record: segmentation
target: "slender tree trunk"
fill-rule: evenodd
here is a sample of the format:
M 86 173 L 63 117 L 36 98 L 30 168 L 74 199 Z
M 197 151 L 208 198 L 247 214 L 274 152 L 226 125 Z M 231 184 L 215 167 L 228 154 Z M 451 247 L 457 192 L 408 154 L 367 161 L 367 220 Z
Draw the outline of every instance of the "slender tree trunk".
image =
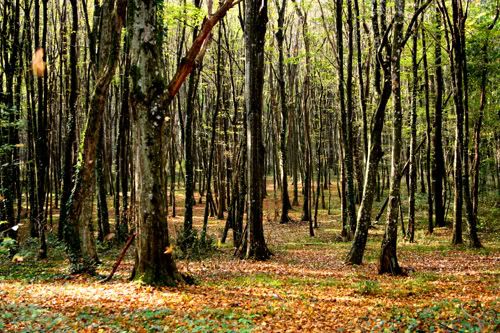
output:
M 191 74 L 188 81 L 187 101 L 186 108 L 186 114 L 184 126 L 184 134 L 183 139 L 185 152 L 184 156 L 185 160 L 185 208 L 183 230 L 183 241 L 181 245 L 183 251 L 192 246 L 194 240 L 194 236 L 192 228 L 193 220 L 194 190 L 194 182 L 193 148 L 193 117 L 195 98 L 196 98 L 197 78 L 199 72 L 195 69 Z M 193 28 L 193 40 L 195 39 L 198 33 L 198 27 Z M 194 0 L 194 7 L 199 8 L 201 4 L 199 0 Z
M 109 0 L 103 4 L 103 19 L 109 19 L 102 26 L 100 42 L 101 65 L 106 62 L 106 66 L 98 66 L 95 85 L 90 104 L 90 108 L 82 144 L 79 153 L 80 157 L 76 169 L 74 186 L 69 199 L 67 218 L 65 222 L 65 237 L 68 249 L 72 272 L 94 272 L 97 259 L 92 231 L 92 220 L 88 221 L 88 215 L 93 211 L 89 207 L 93 195 L 94 181 L 94 166 L 100 131 L 105 110 L 105 106 L 109 88 L 115 69 L 118 63 L 120 38 L 126 11 L 126 0 Z M 72 6 L 76 6 L 76 1 L 72 0 Z
M 345 159 L 346 169 L 347 191 L 347 203 L 349 222 L 351 237 L 354 235 L 356 227 L 356 193 L 354 183 L 355 176 L 354 167 L 354 152 L 355 154 L 354 128 L 353 124 L 354 120 L 353 85 L 353 27 L 352 0 L 347 0 L 347 14 L 348 36 L 347 76 L 346 81 L 346 121 L 345 125 L 346 133 L 346 137 L 344 142 L 345 146 Z
M 418 83 L 418 64 L 417 60 L 418 44 L 418 29 L 414 28 L 412 40 L 413 40 L 412 51 L 412 72 L 411 103 L 410 126 L 410 131 L 411 133 L 409 158 L 410 162 L 409 169 L 409 202 L 408 225 L 408 231 L 407 235 L 410 242 L 414 242 L 415 232 L 415 195 L 417 187 L 417 167 L 415 153 L 417 142 L 417 113 Z M 416 0 L 414 6 L 416 12 L 418 9 L 420 1 Z
M 371 221 L 371 213 L 376 187 L 376 179 L 378 171 L 378 165 L 383 156 L 382 143 L 382 134 L 385 118 L 386 107 L 392 93 L 391 84 L 391 64 L 388 58 L 383 57 L 382 53 L 385 49 L 389 56 L 390 49 L 386 40 L 384 37 L 384 41 L 378 41 L 379 53 L 377 57 L 377 62 L 379 62 L 379 67 L 384 71 L 384 80 L 377 108 L 374 117 L 373 126 L 370 137 L 371 139 L 366 170 L 364 189 L 361 204 L 359 208 L 357 226 L 352 245 L 349 253 L 345 262 L 352 264 L 361 264 L 368 236 L 368 231 Z M 378 26 L 377 4 L 375 0 L 372 4 L 374 13 L 372 16 L 374 26 Z
M 428 189 L 427 193 L 428 213 L 428 233 L 431 234 L 433 233 L 433 196 L 431 176 L 432 170 L 431 160 L 432 140 L 431 135 L 432 135 L 430 111 L 429 88 L 429 79 L 428 68 L 427 53 L 425 31 L 423 26 L 421 31 L 422 49 L 422 53 L 424 72 L 424 82 L 425 104 L 426 126 L 426 180 Z
M 277 41 L 279 54 L 278 57 L 278 82 L 280 98 L 281 122 L 280 140 L 281 168 L 282 189 L 281 198 L 281 206 L 282 210 L 280 219 L 280 223 L 286 223 L 290 221 L 288 214 L 289 209 L 291 209 L 291 205 L 288 192 L 288 179 L 287 146 L 288 124 L 288 111 L 285 80 L 284 41 L 285 37 L 284 30 L 284 23 L 286 10 L 287 0 L 282 0 L 281 7 L 276 1 L 276 5 L 278 9 L 278 29 L 275 35 Z
M 484 115 L 484 111 L 487 103 L 487 97 L 486 92 L 488 67 L 489 63 L 488 51 L 489 33 L 494 27 L 499 17 L 500 9 L 497 7 L 496 15 L 492 23 L 488 27 L 488 36 L 482 47 L 482 59 L 483 57 L 481 73 L 481 88 L 479 112 L 479 116 L 476 121 L 474 128 L 474 157 L 472 167 L 472 197 L 473 215 L 477 217 L 479 202 L 479 179 L 481 163 L 480 145 L 481 143 L 481 129 Z M 480 247 L 481 243 L 474 243 L 471 238 L 470 245 L 474 247 Z
M 403 115 L 401 103 L 400 59 L 403 46 L 402 42 L 403 38 L 404 0 L 396 0 L 395 5 L 395 11 L 393 35 L 391 58 L 391 72 L 392 90 L 394 111 L 393 126 L 393 141 L 391 162 L 391 176 L 389 202 L 387 221 L 381 251 L 379 265 L 379 274 L 388 273 L 395 275 L 403 274 L 398 262 L 396 249 L 397 245 L 397 226 L 399 210 L 401 170 L 400 165 L 400 160 L 402 144 L 402 121 Z
M 445 208 L 443 198 L 443 186 L 445 171 L 445 167 L 442 138 L 442 127 L 443 119 L 442 115 L 443 109 L 443 95 L 444 87 L 441 45 L 442 37 L 442 22 L 441 15 L 438 8 L 436 8 L 436 36 L 434 57 L 435 61 L 435 84 L 436 88 L 435 93 L 435 105 L 434 126 L 433 147 L 434 147 L 432 176 L 435 210 L 436 226 L 441 227 L 445 226 Z
M 463 177 L 464 125 L 464 104 L 463 69 L 462 38 L 460 30 L 461 20 L 464 19 L 461 6 L 457 0 L 452 0 L 452 26 L 450 26 L 453 50 L 450 53 L 450 59 L 453 88 L 453 93 L 456 117 L 455 135 L 453 179 L 454 177 L 454 209 L 453 232 L 452 245 L 463 244 L 462 230 L 463 189 L 464 191 Z
M 78 93 L 77 62 L 77 43 L 78 21 L 78 9 L 75 2 L 71 0 L 71 15 L 72 19 L 69 46 L 70 83 L 69 94 L 69 105 L 66 117 L 66 133 L 64 143 L 64 163 L 62 180 L 63 180 L 60 209 L 60 214 L 58 232 L 58 237 L 61 241 L 64 237 L 64 231 L 67 212 L 67 206 L 71 191 L 73 176 L 73 167 L 75 163 L 76 124 L 76 112 Z
M 110 231 L 109 218 L 107 202 L 107 196 L 106 183 L 104 175 L 104 126 L 101 125 L 97 150 L 96 155 L 96 172 L 98 212 L 99 237 L 99 240 L 102 242 L 107 235 L 109 235 Z
M 264 78 L 264 49 L 267 18 L 267 0 L 260 1 L 250 0 L 245 3 L 245 98 L 247 117 L 247 144 L 248 214 L 248 225 L 246 237 L 246 248 L 243 249 L 242 256 L 262 260 L 269 258 L 270 254 L 264 238 L 263 221 L 262 165 L 264 164 L 264 149 L 262 141 L 262 97 Z

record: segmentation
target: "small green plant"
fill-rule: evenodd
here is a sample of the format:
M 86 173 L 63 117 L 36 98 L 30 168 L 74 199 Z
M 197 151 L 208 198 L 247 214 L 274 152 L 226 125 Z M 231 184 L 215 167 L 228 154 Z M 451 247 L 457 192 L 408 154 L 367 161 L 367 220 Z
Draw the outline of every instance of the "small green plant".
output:
M 199 235 L 197 231 L 194 228 L 189 236 L 185 235 L 182 228 L 177 228 L 176 231 L 177 237 L 175 245 L 176 249 L 180 249 L 180 251 L 174 252 L 177 258 L 188 259 L 201 259 L 208 256 L 214 252 L 216 248 L 216 243 L 213 237 L 207 234 L 206 234 L 204 238 Z M 192 239 L 186 241 L 188 237 Z
M 12 251 L 16 246 L 16 241 L 13 239 L 8 237 L 4 237 L 0 242 L 0 255 L 7 255 L 11 253 L 11 249 Z

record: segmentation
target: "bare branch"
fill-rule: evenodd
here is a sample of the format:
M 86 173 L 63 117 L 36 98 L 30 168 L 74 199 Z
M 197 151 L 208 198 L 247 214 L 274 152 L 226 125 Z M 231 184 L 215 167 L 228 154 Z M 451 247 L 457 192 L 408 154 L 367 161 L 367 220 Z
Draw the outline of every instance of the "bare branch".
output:
M 429 0 L 425 3 L 419 8 L 417 10 L 414 14 L 407 28 L 404 39 L 401 45 L 402 49 L 406 43 L 409 39 L 413 32 L 413 27 L 417 21 L 417 20 L 419 16 L 429 5 L 433 0 Z

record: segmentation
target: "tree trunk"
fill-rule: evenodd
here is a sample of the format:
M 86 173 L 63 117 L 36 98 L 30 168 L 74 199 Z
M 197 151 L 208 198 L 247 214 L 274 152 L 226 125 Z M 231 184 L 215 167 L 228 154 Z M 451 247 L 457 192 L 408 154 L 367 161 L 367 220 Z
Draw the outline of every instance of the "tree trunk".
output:
M 389 54 L 390 49 L 385 38 L 384 40 L 377 43 L 379 46 L 379 53 L 377 57 L 377 62 L 379 62 L 379 67 L 384 71 L 384 81 L 380 96 L 378 105 L 374 116 L 373 125 L 371 136 L 370 148 L 367 160 L 365 183 L 363 189 L 363 195 L 358 215 L 357 227 L 352 245 L 349 253 L 345 262 L 352 264 L 361 264 L 368 236 L 368 231 L 371 221 L 371 212 L 375 194 L 376 180 L 378 169 L 378 165 L 383 156 L 382 145 L 382 133 L 384 124 L 386 107 L 392 93 L 390 76 L 391 72 L 391 64 L 388 57 L 383 57 L 382 52 L 385 49 Z M 378 25 L 377 22 L 378 15 L 374 14 L 372 17 L 374 26 Z M 373 12 L 378 13 L 376 0 L 373 4 Z
M 245 98 L 247 117 L 247 144 L 248 214 L 248 225 L 246 239 L 246 246 L 243 250 L 242 256 L 246 258 L 253 258 L 261 260 L 269 259 L 270 254 L 264 238 L 263 219 L 262 167 L 264 163 L 264 149 L 262 141 L 262 96 L 264 81 L 264 49 L 267 18 L 267 0 L 260 1 L 250 0 L 245 3 Z
M 402 42 L 403 38 L 404 0 L 396 0 L 391 58 L 391 74 L 393 101 L 394 108 L 393 129 L 393 142 L 391 162 L 391 176 L 389 202 L 387 221 L 381 251 L 379 265 L 379 274 L 388 273 L 395 275 L 403 274 L 398 262 L 396 249 L 397 245 L 397 226 L 399 211 L 400 185 L 400 174 L 401 170 L 400 165 L 400 160 L 402 144 L 402 120 L 403 116 L 401 102 L 400 60 L 403 44 Z
M 131 63 L 136 64 L 132 78 L 131 102 L 135 123 L 135 142 L 136 174 L 138 178 L 136 184 L 139 195 L 137 214 L 136 258 L 132 278 L 148 284 L 159 285 L 174 285 L 183 279 L 177 270 L 169 240 L 167 221 L 166 200 L 163 189 L 164 179 L 164 164 L 162 150 L 162 145 L 164 137 L 163 127 L 164 119 L 164 105 L 160 103 L 160 92 L 164 89 L 160 62 L 161 38 L 161 30 L 158 26 L 158 4 L 147 0 L 131 0 L 128 8 L 134 8 L 133 17 L 129 17 L 132 36 L 130 52 Z
M 69 257 L 73 272 L 94 272 L 97 257 L 93 257 L 95 249 L 91 225 L 92 221 L 85 220 L 89 214 L 89 201 L 92 197 L 94 185 L 94 165 L 96 157 L 96 151 L 109 88 L 118 60 L 119 49 L 122 26 L 125 19 L 126 5 L 125 0 L 109 0 L 103 4 L 103 19 L 100 42 L 101 65 L 106 62 L 106 66 L 98 66 L 94 91 L 91 99 L 89 113 L 76 169 L 74 186 L 69 199 L 67 220 L 63 222 L 66 226 L 65 238 L 68 246 Z M 92 257 L 87 257 L 84 253 L 91 253 Z M 72 5 L 77 6 L 76 1 L 72 0 Z
M 284 41 L 285 37 L 284 30 L 284 24 L 287 0 L 283 0 L 280 7 L 277 2 L 278 12 L 278 30 L 275 34 L 278 46 L 278 80 L 280 99 L 281 121 L 280 141 L 281 167 L 282 189 L 281 204 L 282 210 L 280 219 L 280 223 L 286 223 L 290 221 L 288 214 L 288 212 L 291 207 L 288 191 L 288 176 L 287 151 L 288 117 L 288 111 L 286 91 L 285 78 L 284 49 Z
M 441 49 L 442 34 L 441 33 L 442 26 L 441 15 L 438 8 L 436 8 L 436 33 L 435 52 L 434 56 L 435 62 L 435 76 L 436 80 L 435 103 L 434 129 L 433 144 L 434 148 L 432 177 L 434 198 L 436 226 L 441 227 L 445 226 L 445 208 L 443 198 L 443 177 L 446 175 L 442 139 L 442 124 L 443 120 L 442 116 L 443 108 L 443 94 L 444 86 Z
M 421 32 L 422 48 L 422 52 L 424 72 L 424 82 L 425 104 L 426 128 L 426 180 L 428 189 L 427 193 L 428 213 L 428 233 L 431 234 L 433 233 L 433 195 L 432 187 L 431 174 L 432 170 L 431 159 L 432 142 L 431 135 L 432 135 L 430 111 L 429 88 L 429 79 L 428 68 L 427 53 L 425 33 L 425 29 L 423 26 Z
M 414 243 L 415 231 L 415 195 L 417 188 L 417 167 L 415 155 L 415 151 L 417 143 L 416 137 L 417 133 L 417 119 L 418 77 L 418 64 L 417 60 L 418 44 L 418 30 L 416 27 L 413 32 L 412 59 L 412 75 L 411 100 L 410 129 L 411 134 L 409 158 L 410 162 L 409 167 L 409 204 L 408 227 L 407 235 L 410 242 Z M 419 1 L 415 0 L 414 8 L 417 12 Z

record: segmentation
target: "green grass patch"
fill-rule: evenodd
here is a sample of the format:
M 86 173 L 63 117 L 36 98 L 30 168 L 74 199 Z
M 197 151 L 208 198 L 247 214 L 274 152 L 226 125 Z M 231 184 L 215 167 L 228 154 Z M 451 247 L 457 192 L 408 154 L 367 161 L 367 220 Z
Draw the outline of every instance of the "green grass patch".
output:
M 388 317 L 377 321 L 374 327 L 374 331 L 422 332 L 434 332 L 439 331 L 452 332 L 490 332 L 497 331 L 500 324 L 499 312 L 495 310 L 498 303 L 484 304 L 474 301 L 468 302 L 464 302 L 455 299 L 449 300 L 436 301 L 426 307 L 411 310 L 407 307 L 402 308 L 394 307 L 389 311 Z
M 326 287 L 337 287 L 343 284 L 340 280 L 333 278 L 311 278 L 293 277 L 289 277 L 284 280 L 285 284 L 295 286 L 304 286 L 321 287 L 325 288 Z
M 229 279 L 224 280 L 216 283 L 216 285 L 221 285 L 233 287 L 273 287 L 275 288 L 283 286 L 283 281 L 282 281 L 273 275 L 265 273 L 255 273 L 257 274 L 249 275 L 235 276 Z
M 380 294 L 382 290 L 378 281 L 369 280 L 365 280 L 355 283 L 353 286 L 355 293 L 359 295 L 375 295 Z
M 195 314 L 188 314 L 183 318 L 184 326 L 180 327 L 164 327 L 166 328 L 175 329 L 175 332 L 251 332 L 256 324 L 256 319 L 261 315 L 255 314 L 248 314 L 242 311 L 227 309 L 218 309 L 206 308 Z

